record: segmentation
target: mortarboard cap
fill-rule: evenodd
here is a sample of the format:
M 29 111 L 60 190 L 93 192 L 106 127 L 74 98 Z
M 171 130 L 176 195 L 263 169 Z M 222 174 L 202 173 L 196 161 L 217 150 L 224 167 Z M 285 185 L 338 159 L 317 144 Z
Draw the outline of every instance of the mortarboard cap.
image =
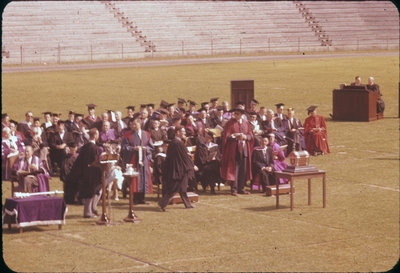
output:
M 2 119 L 8 116 L 8 114 L 7 113 L 3 113 L 2 115 Z
M 83 117 L 83 114 L 77 113 L 75 113 L 75 117 Z
M 74 113 L 71 109 L 69 112 L 69 115 L 74 114 L 75 116 L 75 111 Z
M 33 118 L 34 122 L 37 121 L 41 120 L 40 119 L 39 117 L 35 117 Z
M 250 117 L 251 116 L 256 115 L 258 114 L 254 111 L 253 111 L 249 112 Z
M 186 101 L 182 98 L 178 98 L 178 103 L 186 103 Z
M 63 120 L 58 120 L 57 124 L 60 125 L 61 124 L 65 124 L 65 121 Z
M 141 103 L 140 108 L 146 108 L 148 106 L 146 104 L 142 104 Z
M 43 115 L 52 115 L 52 113 L 50 112 L 42 112 Z
M 255 99 L 254 98 L 249 101 L 251 102 L 255 102 L 253 103 L 259 104 L 259 102 Z
M 88 109 L 93 109 L 97 106 L 95 104 L 87 104 Z
M 160 107 L 165 108 L 167 108 L 169 104 L 169 103 L 164 100 L 161 100 L 160 105 Z
M 61 115 L 61 113 L 54 113 L 53 111 L 52 116 L 55 117 L 53 116 L 60 117 Z
M 208 104 L 210 103 L 208 102 L 202 102 L 201 105 L 203 107 Z
M 135 110 L 135 106 L 127 106 L 126 109 L 131 109 L 133 112 Z
M 239 112 L 243 114 L 245 111 L 242 109 L 238 108 L 234 108 L 228 111 L 232 113 L 233 112 Z
M 164 109 L 160 109 L 159 112 L 162 114 L 168 114 L 168 111 Z
M 239 101 L 235 103 L 237 104 L 235 105 L 245 105 L 245 103 L 241 101 Z
M 152 104 L 147 104 L 147 107 L 150 107 L 154 108 L 154 104 L 150 103 Z
M 191 100 L 188 100 L 189 104 L 192 105 L 196 105 L 197 103 Z
M 216 97 L 215 98 L 211 98 L 210 101 L 210 102 L 214 102 L 218 100 L 220 98 Z
M 198 112 L 205 111 L 207 112 L 207 109 L 203 107 L 199 109 L 198 108 Z
M 279 103 L 274 105 L 278 108 L 285 105 L 283 104 L 285 103 Z
M 317 107 L 318 106 L 311 106 L 307 108 L 308 114 L 314 111 Z
M 167 107 L 170 107 L 174 105 L 176 103 L 168 103 Z

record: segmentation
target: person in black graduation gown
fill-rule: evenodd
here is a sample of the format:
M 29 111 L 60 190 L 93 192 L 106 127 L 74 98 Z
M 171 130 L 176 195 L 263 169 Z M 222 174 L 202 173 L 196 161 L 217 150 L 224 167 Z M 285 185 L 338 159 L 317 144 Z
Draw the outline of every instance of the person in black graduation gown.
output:
M 165 211 L 166 207 L 175 194 L 175 193 L 179 192 L 180 195 L 186 208 L 193 208 L 187 195 L 188 181 L 194 178 L 194 165 L 190 155 L 182 140 L 186 133 L 184 128 L 178 125 L 175 129 L 175 137 L 169 144 L 164 165 L 163 176 L 163 183 L 164 181 L 163 190 L 164 194 L 158 203 L 162 211 Z
M 210 187 L 211 193 L 215 195 L 215 183 L 221 181 L 220 174 L 220 166 L 221 154 L 219 148 L 217 144 L 213 142 L 215 134 L 211 131 L 207 131 L 205 138 L 198 136 L 197 141 L 195 156 L 194 161 L 199 170 L 195 173 L 199 181 L 200 180 L 203 190 L 206 191 L 208 185 Z
M 97 210 L 97 204 L 100 199 L 102 183 L 101 176 L 101 168 L 95 164 L 98 160 L 99 154 L 98 146 L 95 144 L 100 134 L 96 128 L 92 128 L 89 132 L 89 142 L 82 147 L 77 158 L 74 163 L 70 173 L 67 178 L 67 183 L 71 183 L 78 187 L 79 193 L 79 198 L 84 200 L 84 217 L 87 218 L 95 217 L 98 215 Z
M 275 179 L 273 174 L 274 168 L 274 158 L 272 148 L 268 146 L 269 142 L 268 135 L 263 133 L 261 141 L 261 146 L 256 147 L 253 152 L 252 157 L 252 161 L 253 169 L 252 167 L 253 175 L 253 179 L 259 178 L 259 182 L 262 186 L 263 193 L 266 191 L 266 185 L 275 185 Z

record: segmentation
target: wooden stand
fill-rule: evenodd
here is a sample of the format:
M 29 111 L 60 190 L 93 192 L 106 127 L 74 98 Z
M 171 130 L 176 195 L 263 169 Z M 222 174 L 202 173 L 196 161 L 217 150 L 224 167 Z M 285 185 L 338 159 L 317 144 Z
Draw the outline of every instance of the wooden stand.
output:
M 106 208 L 106 193 L 105 176 L 105 172 L 104 167 L 101 168 L 102 176 L 102 214 L 100 218 L 96 223 L 98 225 L 107 225 L 110 223 L 110 219 L 107 217 Z
M 129 210 L 128 215 L 127 217 L 123 219 L 123 221 L 128 222 L 134 223 L 138 223 L 140 220 L 135 213 L 133 209 L 133 193 L 134 183 L 138 184 L 137 179 L 138 181 L 138 174 L 129 175 L 125 175 L 124 173 L 124 177 L 126 177 L 131 178 L 129 198 Z

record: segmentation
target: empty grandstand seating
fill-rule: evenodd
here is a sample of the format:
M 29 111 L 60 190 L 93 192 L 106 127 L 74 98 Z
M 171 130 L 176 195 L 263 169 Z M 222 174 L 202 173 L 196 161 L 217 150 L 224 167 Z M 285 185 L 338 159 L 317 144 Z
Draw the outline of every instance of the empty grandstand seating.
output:
M 390 1 L 343 1 L 339 2 L 331 1 L 204 1 L 40 1 L 22 2 L 16 1 L 8 4 L 4 10 L 2 35 L 3 41 L 2 54 L 3 64 L 38 63 L 109 60 L 125 58 L 143 58 L 149 56 L 205 55 L 227 53 L 284 52 L 337 50 L 399 49 L 399 19 L 396 7 Z M 308 20 L 299 7 L 300 2 L 313 17 L 313 21 Z

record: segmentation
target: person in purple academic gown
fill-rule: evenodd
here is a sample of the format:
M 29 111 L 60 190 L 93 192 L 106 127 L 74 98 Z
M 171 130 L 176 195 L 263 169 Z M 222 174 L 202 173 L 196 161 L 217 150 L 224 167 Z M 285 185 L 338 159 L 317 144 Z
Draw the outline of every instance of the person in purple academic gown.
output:
M 269 135 L 269 140 L 270 144 L 269 144 L 272 149 L 274 156 L 274 170 L 277 171 L 285 170 L 288 165 L 285 161 L 285 155 L 284 150 L 279 149 L 282 147 L 275 141 L 275 135 L 276 134 L 272 133 L 270 134 Z M 280 181 L 281 184 L 283 184 L 287 183 L 288 180 L 286 179 L 281 178 Z
M 100 132 L 99 142 L 102 144 L 107 143 L 111 141 L 115 141 L 116 139 L 114 131 L 114 129 L 111 129 L 111 125 L 109 121 L 105 121 L 104 120 L 102 129 Z
M 25 148 L 25 156 L 18 159 L 14 165 L 14 170 L 18 176 L 19 186 L 19 191 L 24 192 L 44 192 L 49 191 L 49 176 L 41 161 L 37 156 L 33 155 L 33 150 L 32 146 L 28 145 Z
M 153 147 L 153 143 L 149 132 L 142 130 L 141 125 L 141 119 L 139 118 L 139 114 L 135 114 L 133 118 L 129 121 L 128 126 L 130 130 L 125 132 L 121 142 L 121 155 L 124 164 L 133 164 L 133 167 L 137 169 L 139 175 L 137 179 L 138 183 L 135 185 L 133 190 L 134 194 L 133 198 L 135 204 L 146 204 L 145 199 L 145 193 L 152 193 L 152 184 L 150 166 L 150 162 L 152 155 Z

